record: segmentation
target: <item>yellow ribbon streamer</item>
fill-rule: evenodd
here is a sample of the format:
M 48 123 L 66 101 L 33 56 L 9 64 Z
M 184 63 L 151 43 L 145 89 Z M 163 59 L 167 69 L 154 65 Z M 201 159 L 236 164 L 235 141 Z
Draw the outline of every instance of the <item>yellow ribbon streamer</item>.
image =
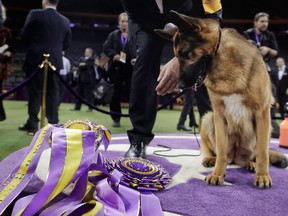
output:
M 96 201 L 97 200 L 92 200 L 90 201 L 86 204 L 94 205 L 94 208 L 92 209 L 88 212 L 82 215 L 83 216 L 93 216 L 97 214 L 103 207 L 103 203 L 102 205 L 101 203 Z
M 51 194 L 47 200 L 45 204 L 49 203 L 53 198 L 63 191 L 63 190 L 70 182 L 78 169 L 82 159 L 83 153 L 82 130 L 66 129 L 65 128 L 67 146 L 66 144 L 66 158 L 63 170 L 59 180 L 56 186 Z
M 28 154 L 24 159 L 17 173 L 14 177 L 1 192 L 0 195 L 0 204 L 5 200 L 10 193 L 20 184 L 27 173 L 28 170 L 30 166 L 31 162 L 34 158 L 36 154 L 40 148 L 45 137 L 47 130 L 52 126 L 48 124 L 49 125 L 46 125 L 40 133 L 35 143 L 35 144 L 31 150 Z

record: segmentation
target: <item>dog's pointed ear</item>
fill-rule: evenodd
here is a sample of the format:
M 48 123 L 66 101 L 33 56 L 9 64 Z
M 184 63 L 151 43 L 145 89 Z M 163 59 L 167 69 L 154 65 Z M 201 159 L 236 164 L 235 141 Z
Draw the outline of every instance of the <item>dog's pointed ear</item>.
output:
M 174 36 L 178 30 L 178 28 L 176 27 L 172 27 L 174 28 L 160 29 L 156 29 L 153 31 L 163 38 L 168 40 L 172 41 Z
M 183 14 L 181 14 L 175 11 L 171 10 L 170 13 L 172 19 L 174 24 L 178 26 L 179 30 L 180 31 L 188 33 L 197 33 L 201 31 L 201 23 L 199 19 L 190 17 Z

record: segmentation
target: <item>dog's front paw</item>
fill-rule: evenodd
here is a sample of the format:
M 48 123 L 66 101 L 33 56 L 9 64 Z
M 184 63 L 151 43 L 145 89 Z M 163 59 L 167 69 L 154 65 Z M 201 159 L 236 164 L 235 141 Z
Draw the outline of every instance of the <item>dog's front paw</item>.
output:
M 254 181 L 254 185 L 257 185 L 259 189 L 260 188 L 270 188 L 272 185 L 272 181 L 271 177 L 267 174 L 268 175 L 262 175 L 256 174 L 255 177 Z
M 205 157 L 204 159 L 203 157 L 202 164 L 203 166 L 208 167 L 214 167 L 216 162 L 216 157 Z
M 208 185 L 222 185 L 224 183 L 224 179 L 225 175 L 219 176 L 212 173 L 213 174 L 208 174 L 210 175 L 206 176 L 205 180 Z

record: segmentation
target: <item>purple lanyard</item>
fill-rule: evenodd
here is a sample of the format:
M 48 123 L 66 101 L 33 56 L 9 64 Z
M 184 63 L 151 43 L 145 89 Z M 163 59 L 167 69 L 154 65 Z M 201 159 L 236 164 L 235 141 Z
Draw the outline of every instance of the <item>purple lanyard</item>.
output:
M 127 42 L 127 38 L 129 37 L 124 38 L 122 34 L 121 35 L 121 39 L 122 47 L 126 47 L 125 46 Z
M 261 41 L 263 37 L 263 35 L 260 35 L 260 39 L 259 36 L 256 31 L 254 31 L 256 43 L 256 45 L 260 47 L 261 45 Z

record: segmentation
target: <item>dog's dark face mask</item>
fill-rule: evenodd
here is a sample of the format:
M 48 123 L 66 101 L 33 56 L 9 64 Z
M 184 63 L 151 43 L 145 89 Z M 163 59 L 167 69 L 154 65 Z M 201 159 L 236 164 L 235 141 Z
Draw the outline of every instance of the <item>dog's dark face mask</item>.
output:
M 203 57 L 195 64 L 188 65 L 184 67 L 179 66 L 181 71 L 180 74 L 179 81 L 184 84 L 184 87 L 190 87 L 194 86 L 196 82 L 201 82 L 200 85 L 205 77 L 206 70 L 206 66 L 208 62 L 206 58 L 204 57 Z M 180 64 L 181 66 L 181 63 Z
M 210 55 L 213 50 L 211 43 L 207 43 L 207 37 L 214 29 L 219 27 L 219 24 L 209 22 L 214 28 L 207 28 L 208 24 L 203 20 L 186 16 L 173 11 L 171 11 L 171 15 L 173 22 L 178 26 L 172 29 L 159 30 L 158 28 L 155 32 L 165 39 L 172 40 L 174 44 L 174 51 L 175 55 L 178 59 L 180 64 L 180 81 L 186 85 L 186 87 L 192 87 L 196 82 L 196 88 L 201 85 L 205 77 L 207 69 L 211 61 L 211 57 Z
M 180 82 L 185 84 L 186 87 L 190 87 L 194 85 L 199 78 L 199 76 L 201 72 L 202 65 L 204 61 L 201 59 L 203 59 L 202 52 L 194 48 L 198 46 L 198 44 L 202 42 L 201 38 L 194 36 L 196 37 L 191 37 L 184 33 L 179 30 L 178 30 L 174 36 L 173 40 L 174 46 L 174 52 L 176 57 L 178 58 L 180 66 L 180 75 L 179 79 Z

